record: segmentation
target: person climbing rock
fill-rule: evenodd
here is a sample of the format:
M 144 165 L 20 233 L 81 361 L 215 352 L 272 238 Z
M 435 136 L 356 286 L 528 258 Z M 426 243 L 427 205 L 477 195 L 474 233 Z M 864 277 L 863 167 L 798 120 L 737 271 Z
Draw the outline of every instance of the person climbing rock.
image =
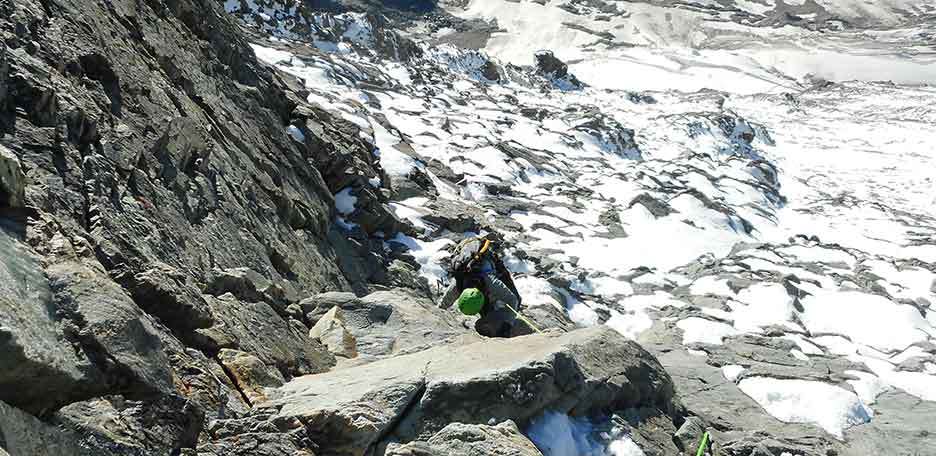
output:
M 457 302 L 459 310 L 466 315 L 481 315 L 475 326 L 479 334 L 490 337 L 510 337 L 532 333 L 531 328 L 518 319 L 521 306 L 521 298 L 509 272 L 497 253 L 499 246 L 492 240 L 482 237 L 472 237 L 463 241 L 456 246 L 450 258 L 448 268 L 449 275 L 453 279 L 444 292 L 440 304 L 440 308 L 448 308 Z

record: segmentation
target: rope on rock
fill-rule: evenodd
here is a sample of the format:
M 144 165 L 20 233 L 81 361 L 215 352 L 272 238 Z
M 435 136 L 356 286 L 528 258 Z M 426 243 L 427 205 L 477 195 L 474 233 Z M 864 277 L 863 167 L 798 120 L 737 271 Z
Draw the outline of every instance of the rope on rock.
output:
M 538 334 L 542 334 L 543 332 L 525 317 L 518 312 L 518 311 L 508 304 L 509 303 L 503 302 L 510 310 L 514 312 L 516 316 L 520 319 Z

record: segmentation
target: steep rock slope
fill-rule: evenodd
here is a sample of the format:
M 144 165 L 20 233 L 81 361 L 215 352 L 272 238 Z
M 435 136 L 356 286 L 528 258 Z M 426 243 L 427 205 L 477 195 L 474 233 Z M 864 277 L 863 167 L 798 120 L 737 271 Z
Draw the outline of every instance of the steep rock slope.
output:
M 714 57 L 751 41 L 770 47 L 797 21 L 795 36 L 824 49 L 827 35 L 858 50 L 881 45 L 884 60 L 917 69 L 930 58 L 907 38 L 926 35 L 929 7 L 895 0 L 887 15 L 852 2 L 629 2 L 625 10 L 603 2 L 467 2 L 415 8 L 366 1 L 327 3 L 328 10 L 361 9 L 388 15 L 321 13 L 322 2 L 258 1 L 81 2 L 1 2 L 3 39 L 0 66 L 0 355 L 0 384 L 0 448 L 11 454 L 409 454 L 486 451 L 500 443 L 522 454 L 692 454 L 702 431 L 711 431 L 719 455 L 911 454 L 929 451 L 936 385 L 936 254 L 932 179 L 918 171 L 933 164 L 933 89 L 867 81 L 833 83 L 731 54 L 728 67 Z M 447 247 L 479 231 L 508 241 L 505 254 L 535 324 L 560 331 L 508 341 L 478 340 L 469 319 L 435 307 Z M 665 70 L 658 82 L 682 91 L 639 92 L 646 66 Z M 743 29 L 698 40 L 687 33 L 700 24 L 707 30 Z M 663 46 L 676 36 L 700 45 L 699 52 Z M 505 63 L 475 47 L 529 66 Z M 602 80 L 588 67 L 606 65 Z M 517 21 L 532 10 L 537 21 Z
M 235 22 L 213 1 L 128 2 L 36 1 L 0 2 L 0 56 L 0 282 L 0 399 L 72 434 L 80 452 L 91 454 L 167 454 L 194 447 L 208 418 L 238 416 L 249 410 L 250 400 L 238 389 L 231 369 L 214 359 L 225 349 L 259 361 L 257 368 L 283 379 L 328 369 L 336 359 L 309 334 L 300 314 L 289 313 L 307 295 L 332 290 L 367 289 L 361 278 L 346 279 L 342 268 L 360 267 L 346 237 L 333 233 L 334 198 L 326 180 L 375 171 L 371 160 L 352 166 L 350 156 L 371 154 L 350 129 L 306 105 L 287 80 L 258 62 Z M 46 454 L 35 438 L 16 439 L 16 414 L 4 415 L 0 443 L 14 454 Z M 320 144 L 297 143 L 286 128 L 294 118 L 321 121 Z M 383 270 L 385 259 L 377 258 L 368 267 L 373 271 Z
M 919 451 L 930 443 L 925 417 L 932 409 L 934 313 L 931 203 L 933 182 L 921 169 L 932 162 L 932 110 L 919 100 L 933 100 L 932 89 L 869 81 L 833 82 L 803 79 L 784 93 L 750 95 L 702 90 L 695 92 L 634 92 L 572 83 L 575 70 L 547 51 L 529 54 L 535 68 L 505 64 L 481 52 L 425 44 L 404 59 L 366 44 L 388 31 L 363 14 L 314 19 L 318 27 L 299 41 L 283 41 L 292 31 L 262 26 L 276 37 L 255 46 L 261 59 L 304 80 L 313 102 L 366 128 L 389 180 L 369 183 L 389 194 L 394 212 L 417 229 L 390 239 L 375 231 L 390 249 L 408 248 L 431 284 L 446 279 L 439 266 L 445 247 L 469 232 L 490 232 L 509 241 L 508 260 L 526 301 L 534 309 L 561 309 L 580 325 L 606 324 L 647 345 L 670 371 L 690 410 L 713 430 L 718 447 L 728 454 L 863 454 L 888 451 Z M 276 14 L 237 7 L 228 10 L 254 24 Z M 503 2 L 504 8 L 540 8 L 528 3 Z M 353 230 L 358 207 L 345 207 Z M 645 452 L 664 451 L 635 437 Z M 622 73 L 620 82 L 641 81 Z

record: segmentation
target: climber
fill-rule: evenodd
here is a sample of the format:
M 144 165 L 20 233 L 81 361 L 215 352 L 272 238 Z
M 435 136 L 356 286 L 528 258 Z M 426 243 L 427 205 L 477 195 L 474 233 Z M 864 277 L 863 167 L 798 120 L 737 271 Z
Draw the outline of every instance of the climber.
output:
M 523 317 L 519 315 L 521 299 L 510 273 L 497 254 L 498 247 L 494 241 L 483 237 L 472 237 L 463 241 L 456 246 L 450 258 L 448 269 L 450 277 L 454 279 L 445 290 L 440 305 L 444 310 L 457 301 L 459 310 L 466 315 L 480 314 L 481 318 L 476 322 L 475 327 L 479 334 L 490 337 L 510 337 L 531 333 L 530 324 L 520 323 Z

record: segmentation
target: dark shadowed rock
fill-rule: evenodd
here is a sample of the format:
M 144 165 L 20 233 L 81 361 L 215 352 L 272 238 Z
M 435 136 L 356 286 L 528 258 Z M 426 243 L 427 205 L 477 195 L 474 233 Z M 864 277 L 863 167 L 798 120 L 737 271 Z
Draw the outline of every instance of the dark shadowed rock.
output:
M 550 51 L 546 50 L 535 52 L 534 56 L 536 61 L 535 64 L 536 73 L 548 79 L 555 86 L 561 89 L 580 89 L 585 85 L 568 71 L 568 65 L 563 62 L 559 59 Z
M 118 282 L 122 282 L 137 304 L 146 312 L 155 316 L 168 327 L 185 332 L 195 329 L 209 327 L 213 322 L 210 310 L 207 303 L 188 277 L 175 269 L 163 264 L 156 264 L 152 269 L 136 274 L 128 280 L 117 277 Z
M 206 287 L 205 292 L 215 296 L 231 293 L 240 300 L 248 302 L 265 302 L 271 305 L 278 313 L 283 314 L 287 306 L 298 301 L 298 297 L 293 289 L 285 282 L 286 287 L 274 283 L 260 274 L 248 268 L 234 268 L 213 271 L 210 281 Z
M 179 396 L 167 395 L 155 400 L 136 401 L 120 396 L 115 396 L 70 404 L 57 412 L 51 420 L 61 428 L 71 432 L 80 447 L 89 449 L 92 454 L 104 456 L 164 454 L 173 454 L 184 448 L 194 448 L 203 424 L 203 411 L 187 400 Z
M 75 441 L 75 436 L 66 433 L 56 427 L 43 422 L 31 415 L 0 401 L 0 454 L 9 453 L 10 456 L 31 455 L 92 456 L 92 452 L 79 446 Z
M 628 204 L 628 208 L 630 208 L 637 204 L 641 204 L 643 206 L 653 215 L 658 218 L 667 216 L 675 212 L 676 212 L 669 204 L 661 200 L 646 193 L 642 193 L 636 197 Z

